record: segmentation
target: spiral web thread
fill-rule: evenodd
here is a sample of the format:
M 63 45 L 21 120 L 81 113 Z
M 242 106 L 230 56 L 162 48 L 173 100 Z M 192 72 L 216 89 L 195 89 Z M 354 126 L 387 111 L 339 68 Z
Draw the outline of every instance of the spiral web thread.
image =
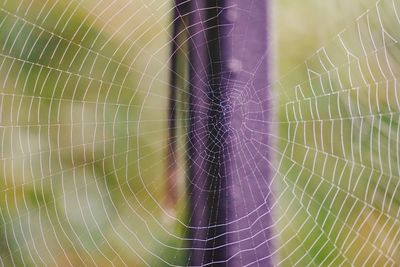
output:
M 0 262 L 3 266 L 16 265 L 79 265 L 122 266 L 163 264 L 180 266 L 189 264 L 191 254 L 188 220 L 192 216 L 185 195 L 185 183 L 192 182 L 185 175 L 185 154 L 187 147 L 187 76 L 177 73 L 184 85 L 178 90 L 179 115 L 177 122 L 178 179 L 174 190 L 179 192 L 176 207 L 165 207 L 164 174 L 166 157 L 167 115 L 170 32 L 172 3 L 165 1 L 72 1 L 3 1 L 0 6 L 0 132 L 1 144 L 0 205 L 1 223 Z M 279 132 L 270 134 L 275 162 L 268 162 L 273 170 L 274 249 L 273 253 L 277 265 L 290 266 L 324 265 L 395 266 L 400 264 L 400 206 L 400 144 L 400 95 L 397 79 L 399 70 L 400 6 L 395 0 L 383 0 L 378 2 L 305 61 L 267 88 L 278 93 L 268 100 L 279 103 L 274 108 L 279 115 L 264 123 L 276 126 Z

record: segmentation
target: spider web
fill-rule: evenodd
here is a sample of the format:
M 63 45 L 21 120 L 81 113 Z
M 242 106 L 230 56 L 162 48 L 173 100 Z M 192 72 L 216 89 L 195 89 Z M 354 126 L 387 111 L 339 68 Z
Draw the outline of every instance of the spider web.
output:
M 187 199 L 187 186 L 193 182 L 187 174 L 186 157 L 189 144 L 188 104 L 190 82 L 183 65 L 191 63 L 186 52 L 186 38 L 182 37 L 181 61 L 177 71 L 169 67 L 173 3 L 166 1 L 143 2 L 134 0 L 96 1 L 49 1 L 5 1 L 0 4 L 0 167 L 0 207 L 1 223 L 0 261 L 3 266 L 38 265 L 98 265 L 103 266 L 168 265 L 181 266 L 190 264 L 192 250 L 189 223 L 193 214 Z M 277 115 L 262 123 L 275 126 L 278 131 L 269 133 L 274 159 L 265 161 L 273 171 L 272 180 L 273 240 L 275 244 L 270 253 L 277 265 L 288 266 L 322 265 L 399 266 L 400 226 L 399 188 L 400 166 L 400 95 L 397 79 L 399 70 L 400 6 L 395 0 L 381 0 L 360 15 L 334 38 L 299 65 L 265 88 L 277 93 L 269 98 L 256 101 L 255 106 L 266 100 L 277 104 L 269 112 L 276 111 Z M 173 119 L 166 115 L 170 98 L 168 76 L 171 71 L 176 71 L 178 88 L 176 99 L 176 179 L 165 190 L 165 178 L 168 123 Z M 237 105 L 247 100 L 246 90 L 237 83 L 234 96 Z M 231 19 L 244 14 L 232 7 L 226 10 L 217 7 L 216 17 L 222 12 L 231 12 Z M 223 188 L 216 186 L 209 194 L 219 199 Z M 258 206 L 247 209 L 249 222 L 257 213 Z M 206 230 L 211 231 L 219 225 L 210 218 Z M 240 62 L 229 62 L 231 68 L 240 70 Z M 244 163 L 257 159 L 255 155 L 249 159 L 241 158 Z M 256 108 L 247 113 L 267 112 Z M 185 24 L 181 30 L 185 32 L 191 26 Z M 207 128 L 197 134 L 207 134 Z M 167 199 L 172 194 L 176 199 Z

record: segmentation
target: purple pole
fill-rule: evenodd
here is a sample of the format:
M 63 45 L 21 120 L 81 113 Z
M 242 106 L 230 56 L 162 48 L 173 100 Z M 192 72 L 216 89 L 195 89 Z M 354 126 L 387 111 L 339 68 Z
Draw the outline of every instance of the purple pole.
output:
M 188 14 L 189 24 L 184 26 L 188 29 L 190 90 L 189 109 L 189 157 L 188 161 L 189 171 L 188 177 L 190 203 L 189 220 L 193 248 L 190 257 L 190 265 L 215 265 L 223 263 L 232 266 L 258 265 L 273 266 L 272 219 L 270 209 L 271 184 L 269 126 L 271 107 L 269 102 L 270 64 L 268 55 L 269 45 L 269 0 L 240 1 L 236 0 L 192 0 L 187 2 L 185 14 Z

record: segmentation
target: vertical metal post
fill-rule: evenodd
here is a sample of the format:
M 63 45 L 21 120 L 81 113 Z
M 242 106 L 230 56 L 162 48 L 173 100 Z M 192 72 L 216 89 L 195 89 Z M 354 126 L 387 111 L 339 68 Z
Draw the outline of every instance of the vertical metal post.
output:
M 190 203 L 189 220 L 192 242 L 191 265 L 214 265 L 222 263 L 232 266 L 256 265 L 263 266 L 271 266 L 273 251 L 271 205 L 271 154 L 269 137 L 270 129 L 268 123 L 271 113 L 270 93 L 269 89 L 271 68 L 269 53 L 270 46 L 269 31 L 269 0 L 242 1 L 238 0 L 192 0 L 187 2 L 188 25 L 189 55 L 190 97 L 189 101 L 188 164 L 189 168 L 188 177 Z

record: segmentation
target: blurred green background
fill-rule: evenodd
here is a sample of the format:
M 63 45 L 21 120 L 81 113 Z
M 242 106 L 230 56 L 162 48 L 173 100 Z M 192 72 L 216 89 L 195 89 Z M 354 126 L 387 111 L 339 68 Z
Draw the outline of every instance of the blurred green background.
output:
M 304 266 L 308 265 L 329 266 L 372 266 L 399 265 L 399 204 L 400 200 L 399 179 L 399 90 L 397 86 L 397 77 L 399 72 L 398 19 L 399 4 L 395 1 L 277 1 L 277 14 L 279 82 L 280 104 L 278 113 L 280 129 L 277 141 L 279 148 L 278 159 L 280 168 L 277 185 L 279 198 L 276 218 L 279 218 L 280 252 L 279 263 L 286 266 Z
M 103 266 L 184 265 L 188 262 L 185 238 L 187 234 L 184 226 L 186 207 L 184 170 L 185 132 L 181 129 L 178 147 L 180 167 L 176 188 L 179 196 L 177 207 L 165 207 L 166 190 L 165 184 L 169 58 L 171 27 L 171 1 L 120 0 L 116 1 L 35 1 L 3 1 L 0 5 L 0 145 L 0 257 L 3 266 L 70 266 Z M 284 266 L 331 265 L 383 266 L 387 263 L 400 264 L 399 249 L 399 166 L 398 141 L 399 109 L 394 100 L 398 99 L 394 76 L 377 79 L 383 84 L 390 83 L 392 90 L 356 91 L 349 103 L 347 96 L 337 98 L 333 92 L 320 98 L 311 98 L 315 111 L 305 113 L 299 126 L 287 108 L 295 101 L 294 113 L 309 107 L 308 101 L 296 101 L 295 85 L 309 82 L 307 67 L 324 72 L 315 53 L 322 45 L 326 45 L 330 57 L 338 62 L 340 72 L 347 73 L 348 60 L 335 36 L 345 28 L 350 30 L 343 37 L 350 48 L 362 53 L 360 44 L 352 43 L 358 28 L 354 21 L 368 8 L 374 7 L 375 1 L 315 0 L 294 1 L 283 0 L 274 2 L 275 14 L 274 31 L 278 82 L 274 88 L 279 98 L 276 120 L 279 130 L 274 138 L 277 144 L 276 207 L 277 263 Z M 400 35 L 390 0 L 386 0 L 387 21 L 379 22 L 378 16 L 371 11 L 371 25 L 384 25 L 395 39 Z M 363 114 L 391 114 L 360 120 L 342 119 L 340 124 L 334 124 L 331 115 L 323 106 L 342 106 L 339 118 L 356 117 L 351 110 L 352 105 Z M 384 55 L 376 53 L 376 47 L 367 47 L 368 56 L 361 56 L 363 66 L 372 66 L 372 74 Z M 384 46 L 388 39 L 375 45 L 388 52 L 393 71 L 398 70 L 398 45 Z M 344 87 L 366 86 L 355 70 Z M 304 87 L 305 98 L 327 83 L 319 82 Z M 357 158 L 350 152 L 352 148 L 359 150 L 364 157 Z M 314 117 L 316 109 L 324 120 L 317 121 Z M 185 117 L 179 117 L 180 128 L 185 127 Z M 315 135 L 315 127 L 325 129 L 321 135 Z M 379 60 L 365 62 L 369 55 Z M 377 103 L 374 109 L 367 108 L 369 103 Z M 335 90 L 340 91 L 337 81 L 333 81 Z M 359 139 L 356 130 L 367 137 Z M 383 160 L 375 155 L 380 151 L 384 156 Z M 367 81 L 374 85 L 376 80 L 370 77 Z M 353 185 L 358 177 L 362 181 L 357 185 Z M 379 41 L 379 31 L 373 38 Z M 186 109 L 183 102 L 179 109 Z

